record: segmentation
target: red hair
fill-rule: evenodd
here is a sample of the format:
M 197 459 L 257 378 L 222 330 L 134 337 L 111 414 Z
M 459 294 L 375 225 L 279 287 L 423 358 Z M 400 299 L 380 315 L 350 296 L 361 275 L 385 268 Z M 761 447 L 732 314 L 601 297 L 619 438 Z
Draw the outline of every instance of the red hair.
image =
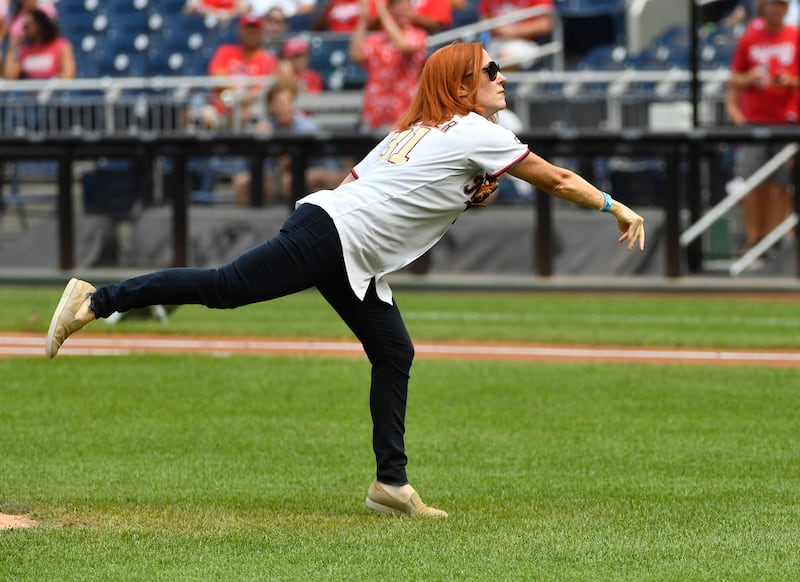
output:
M 477 41 L 472 43 L 456 43 L 445 46 L 432 53 L 423 67 L 418 88 L 409 110 L 394 124 L 393 129 L 404 130 L 419 122 L 427 126 L 435 126 L 447 122 L 455 115 L 465 115 L 473 111 L 482 115 L 484 110 L 477 102 L 477 94 L 480 71 L 483 57 L 483 45 Z

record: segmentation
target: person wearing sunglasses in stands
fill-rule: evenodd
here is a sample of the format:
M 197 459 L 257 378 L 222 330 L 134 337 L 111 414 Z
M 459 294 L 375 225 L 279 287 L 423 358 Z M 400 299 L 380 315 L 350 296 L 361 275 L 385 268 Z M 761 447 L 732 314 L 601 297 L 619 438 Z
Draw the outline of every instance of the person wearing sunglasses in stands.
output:
M 113 313 L 156 304 L 200 304 L 214 308 L 230 308 L 271 299 L 316 287 L 361 342 L 371 365 L 370 407 L 373 424 L 373 447 L 377 469 L 366 498 L 367 507 L 380 512 L 428 517 L 447 517 L 446 511 L 426 505 L 408 481 L 404 440 L 407 391 L 414 347 L 385 275 L 403 268 L 432 247 L 463 212 L 484 204 L 505 171 L 559 198 L 610 214 L 622 234 L 617 239 L 631 248 L 645 249 L 644 218 L 571 171 L 552 165 L 529 150 L 513 133 L 493 122 L 494 115 L 507 106 L 504 89 L 506 79 L 480 43 L 457 43 L 438 49 L 428 58 L 421 74 L 419 87 L 410 109 L 335 189 L 319 191 L 300 199 L 279 234 L 218 269 L 172 268 L 96 288 L 89 283 L 74 278 L 69 282 L 54 313 L 46 341 L 46 355 L 53 358 L 67 337 L 93 320 Z

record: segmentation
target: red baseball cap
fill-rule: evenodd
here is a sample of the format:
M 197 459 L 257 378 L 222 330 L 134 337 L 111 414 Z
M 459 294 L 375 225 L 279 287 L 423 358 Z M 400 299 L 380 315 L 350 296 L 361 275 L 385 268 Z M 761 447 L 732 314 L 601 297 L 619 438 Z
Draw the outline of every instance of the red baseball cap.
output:
M 265 22 L 264 18 L 256 14 L 250 13 L 242 16 L 239 21 L 239 27 L 256 26 L 260 27 L 264 26 Z

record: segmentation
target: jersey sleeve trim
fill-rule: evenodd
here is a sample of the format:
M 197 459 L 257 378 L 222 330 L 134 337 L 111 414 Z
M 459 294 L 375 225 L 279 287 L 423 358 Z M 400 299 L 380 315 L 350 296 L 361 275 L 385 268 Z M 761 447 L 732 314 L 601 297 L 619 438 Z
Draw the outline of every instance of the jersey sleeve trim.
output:
M 504 173 L 518 164 L 524 159 L 531 153 L 529 149 L 524 152 L 524 153 L 511 163 L 502 168 L 498 171 L 492 174 L 488 174 L 489 177 L 493 179 L 497 178 Z

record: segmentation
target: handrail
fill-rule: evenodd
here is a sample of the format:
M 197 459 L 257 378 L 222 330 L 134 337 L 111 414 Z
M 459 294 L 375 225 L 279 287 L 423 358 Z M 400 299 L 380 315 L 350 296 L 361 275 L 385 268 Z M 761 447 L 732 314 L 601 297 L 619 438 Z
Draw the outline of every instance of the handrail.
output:
M 727 212 L 739 201 L 765 180 L 776 170 L 797 153 L 800 148 L 795 142 L 787 145 L 732 192 L 709 210 L 706 214 L 682 233 L 679 240 L 681 245 L 685 247 L 709 228 L 713 223 Z
M 674 68 L 663 70 L 641 70 L 630 68 L 619 71 L 589 71 L 585 70 L 575 71 L 515 71 L 505 74 L 509 82 L 532 85 L 557 82 L 578 82 L 582 83 L 625 82 L 654 82 L 667 80 L 671 82 L 689 82 L 693 76 L 689 69 Z M 699 79 L 704 82 L 720 82 L 727 81 L 731 75 L 729 69 L 702 70 L 698 72 Z
M 262 77 L 258 78 L 239 76 L 155 76 L 153 77 L 131 77 L 34 80 L 14 80 L 0 79 L 0 96 L 5 93 L 32 93 L 45 92 L 49 95 L 59 91 L 96 91 L 101 93 L 140 90 L 180 90 L 224 88 L 233 85 L 245 87 L 264 84 L 269 78 Z M 670 82 L 685 82 L 691 80 L 691 70 L 675 68 L 667 71 L 661 70 L 645 70 L 627 69 L 623 71 L 515 71 L 504 73 L 509 82 L 532 85 L 557 82 L 595 83 L 602 82 L 647 82 L 664 81 L 667 75 Z M 717 82 L 726 81 L 731 73 L 725 69 L 699 71 L 699 78 L 705 82 Z M 341 94 L 341 91 L 324 92 L 332 95 Z
M 207 88 L 222 88 L 234 85 L 242 85 L 247 86 L 264 84 L 270 80 L 270 76 L 263 77 L 235 76 L 208 76 L 163 76 L 141 77 L 111 77 L 37 80 L 18 80 L 0 79 L 0 93 L 19 92 L 39 92 L 44 91 L 51 93 L 58 91 L 96 91 L 104 93 L 111 91 L 177 89 L 186 87 Z
M 729 274 L 733 276 L 738 276 L 758 259 L 762 255 L 776 244 L 798 224 L 798 215 L 793 213 L 769 233 L 729 267 Z

